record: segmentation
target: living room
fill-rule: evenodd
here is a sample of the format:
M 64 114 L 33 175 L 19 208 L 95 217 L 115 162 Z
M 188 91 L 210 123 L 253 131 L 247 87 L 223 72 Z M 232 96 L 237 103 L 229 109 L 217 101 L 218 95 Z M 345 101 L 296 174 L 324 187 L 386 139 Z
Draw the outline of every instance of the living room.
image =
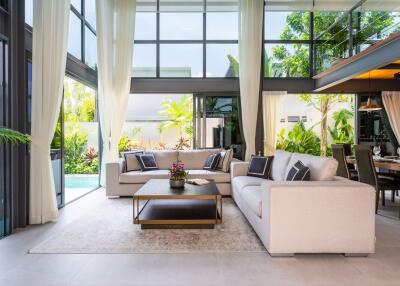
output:
M 398 285 L 400 280 L 396 267 L 400 254 L 400 120 L 398 111 L 400 107 L 400 2 L 393 0 L 303 0 L 299 1 L 265 0 L 0 0 L 0 247 L 0 285 Z

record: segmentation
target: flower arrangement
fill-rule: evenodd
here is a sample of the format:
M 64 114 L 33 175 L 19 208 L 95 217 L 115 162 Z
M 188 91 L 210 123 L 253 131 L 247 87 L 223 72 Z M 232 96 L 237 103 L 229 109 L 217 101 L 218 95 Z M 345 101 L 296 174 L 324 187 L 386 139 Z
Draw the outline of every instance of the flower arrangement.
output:
M 177 181 L 185 180 L 187 177 L 189 173 L 184 169 L 184 165 L 181 161 L 177 161 L 177 162 L 172 164 L 171 168 L 169 169 L 170 175 L 170 180 Z

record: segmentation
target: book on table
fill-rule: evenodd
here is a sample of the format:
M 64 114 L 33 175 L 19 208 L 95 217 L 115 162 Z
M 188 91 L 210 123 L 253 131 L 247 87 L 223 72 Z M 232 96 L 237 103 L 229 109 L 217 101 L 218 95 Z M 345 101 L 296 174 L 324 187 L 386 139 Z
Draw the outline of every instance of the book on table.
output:
M 189 179 L 188 178 L 187 183 L 195 185 L 205 185 L 209 184 L 209 181 L 208 180 L 199 178 L 194 178 L 196 179 Z

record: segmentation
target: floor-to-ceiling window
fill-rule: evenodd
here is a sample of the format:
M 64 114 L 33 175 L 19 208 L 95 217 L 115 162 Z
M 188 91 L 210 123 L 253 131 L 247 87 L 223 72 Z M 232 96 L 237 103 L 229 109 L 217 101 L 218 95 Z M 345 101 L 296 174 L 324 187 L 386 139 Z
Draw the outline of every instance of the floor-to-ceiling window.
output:
M 163 78 L 215 78 L 238 77 L 238 22 L 237 1 L 215 1 L 211 0 L 197 1 L 180 1 L 174 2 L 162 0 L 155 1 L 138 1 L 134 36 L 135 40 L 132 77 Z

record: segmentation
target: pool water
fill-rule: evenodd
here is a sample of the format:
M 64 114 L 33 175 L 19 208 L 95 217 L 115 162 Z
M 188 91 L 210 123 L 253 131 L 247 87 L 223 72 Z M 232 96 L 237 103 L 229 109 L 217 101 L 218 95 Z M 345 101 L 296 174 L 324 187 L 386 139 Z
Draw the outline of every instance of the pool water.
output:
M 78 174 L 79 175 L 73 174 L 66 174 L 65 177 L 65 188 L 72 189 L 76 188 L 83 189 L 93 189 L 98 187 L 99 185 L 99 176 L 96 174 L 92 175 Z

